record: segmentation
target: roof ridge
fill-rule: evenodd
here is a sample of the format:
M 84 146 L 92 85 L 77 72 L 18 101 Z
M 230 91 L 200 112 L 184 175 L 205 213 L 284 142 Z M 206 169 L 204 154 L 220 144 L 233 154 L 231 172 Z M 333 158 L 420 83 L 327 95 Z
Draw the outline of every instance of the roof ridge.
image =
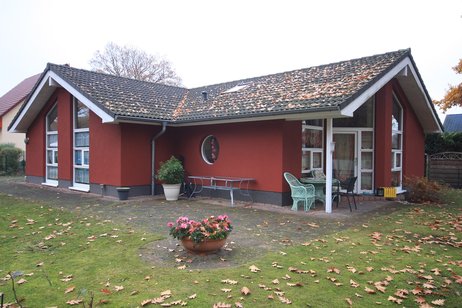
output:
M 208 87 L 213 87 L 226 84 L 246 81 L 250 81 L 254 79 L 258 79 L 291 73 L 299 71 L 309 70 L 310 69 L 326 67 L 348 62 L 353 61 L 357 61 L 382 56 L 400 53 L 403 55 L 410 54 L 411 50 L 411 48 L 401 49 L 389 52 L 382 53 L 350 59 L 332 62 L 330 63 L 318 65 L 302 68 L 290 70 L 282 72 L 266 74 L 258 76 L 251 77 L 229 81 L 222 82 L 214 84 L 205 85 L 197 87 L 191 88 L 186 88 L 190 90 L 195 90 L 202 89 Z
M 178 89 L 187 90 L 187 88 L 185 87 L 176 86 L 159 83 L 148 81 L 141 80 L 133 78 L 121 76 L 116 75 L 104 72 L 94 71 L 92 70 L 73 67 L 67 64 L 59 64 L 48 62 L 47 65 L 47 69 L 51 69 L 51 66 L 55 66 L 79 71 L 106 76 L 113 78 L 120 79 L 122 79 L 136 82 L 140 83 L 144 83 L 152 85 L 156 85 L 166 87 L 174 88 Z

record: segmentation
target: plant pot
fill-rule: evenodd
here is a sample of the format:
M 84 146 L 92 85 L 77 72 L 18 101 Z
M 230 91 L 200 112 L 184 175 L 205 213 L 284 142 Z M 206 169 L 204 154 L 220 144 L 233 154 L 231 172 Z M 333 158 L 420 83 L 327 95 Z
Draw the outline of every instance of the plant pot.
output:
M 117 187 L 118 196 L 119 200 L 127 200 L 128 198 L 129 193 L 130 189 L 129 187 Z
M 219 250 L 225 245 L 226 241 L 226 239 L 209 239 L 199 243 L 195 243 L 193 240 L 188 237 L 189 238 L 185 238 L 181 239 L 181 242 L 184 248 L 188 251 L 197 254 L 206 254 L 215 252 Z
M 181 186 L 181 184 L 162 184 L 164 192 L 165 197 L 167 201 L 174 201 L 178 200 L 179 195 Z

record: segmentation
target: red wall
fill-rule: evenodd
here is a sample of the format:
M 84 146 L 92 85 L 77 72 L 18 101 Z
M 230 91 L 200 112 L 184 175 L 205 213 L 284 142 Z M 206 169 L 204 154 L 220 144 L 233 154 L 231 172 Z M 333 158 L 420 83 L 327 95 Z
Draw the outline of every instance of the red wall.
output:
M 256 182 L 251 185 L 251 189 L 278 192 L 285 191 L 289 188 L 284 185 L 282 173 L 287 170 L 299 174 L 301 169 L 301 122 L 288 122 L 280 120 L 278 121 L 266 121 L 213 125 L 197 126 L 172 129 L 176 134 L 163 137 L 173 139 L 175 145 L 173 154 L 184 156 L 186 172 L 191 175 L 205 175 L 247 177 L 255 178 Z M 201 154 L 201 142 L 209 135 L 214 135 L 219 143 L 219 157 L 212 166 L 203 161 Z
M 376 115 L 375 121 L 375 187 L 391 186 L 391 125 L 393 102 L 393 92 L 395 93 L 403 109 L 403 176 L 424 176 L 424 166 L 425 136 L 422 128 L 408 100 L 397 81 L 393 80 L 377 92 L 376 96 L 375 115 Z
M 69 165 L 72 163 L 72 117 L 69 113 L 71 109 L 71 95 L 63 89 L 58 88 L 52 95 L 29 128 L 26 135 L 29 139 L 29 143 L 25 146 L 28 154 L 26 166 L 26 175 L 32 176 L 45 177 L 45 162 L 46 156 L 45 152 L 46 146 L 46 115 L 56 103 L 58 107 L 58 144 L 59 162 L 58 178 L 68 180 L 72 179 L 72 166 Z M 68 147 L 70 143 L 71 148 Z
M 424 131 L 418 120 L 414 111 L 410 105 L 408 100 L 398 83 L 395 80 L 393 84 L 393 89 L 398 97 L 403 109 L 403 164 L 403 176 L 416 176 L 420 177 L 424 176 L 425 152 L 425 136 Z

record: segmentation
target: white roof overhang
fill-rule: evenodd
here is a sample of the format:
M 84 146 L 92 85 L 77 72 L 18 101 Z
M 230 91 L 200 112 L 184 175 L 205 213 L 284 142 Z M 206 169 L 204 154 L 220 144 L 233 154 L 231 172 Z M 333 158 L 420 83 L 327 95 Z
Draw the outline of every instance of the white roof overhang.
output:
M 36 117 L 48 101 L 56 89 L 58 87 L 62 87 L 86 106 L 101 118 L 103 123 L 114 122 L 114 117 L 106 111 L 85 96 L 77 89 L 62 78 L 53 71 L 48 71 L 41 79 L 39 83 L 29 97 L 24 106 L 11 125 L 9 131 L 14 132 L 25 133 Z

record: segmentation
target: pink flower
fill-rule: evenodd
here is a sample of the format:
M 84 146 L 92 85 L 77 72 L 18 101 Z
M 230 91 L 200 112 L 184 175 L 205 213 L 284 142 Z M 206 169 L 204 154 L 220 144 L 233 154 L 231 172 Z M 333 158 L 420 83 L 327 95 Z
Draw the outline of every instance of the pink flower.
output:
M 168 221 L 167 226 L 171 228 L 172 226 L 173 228 L 174 224 L 173 222 L 169 222 Z
M 184 229 L 188 227 L 189 226 L 185 223 L 181 223 L 180 226 L 180 228 Z

